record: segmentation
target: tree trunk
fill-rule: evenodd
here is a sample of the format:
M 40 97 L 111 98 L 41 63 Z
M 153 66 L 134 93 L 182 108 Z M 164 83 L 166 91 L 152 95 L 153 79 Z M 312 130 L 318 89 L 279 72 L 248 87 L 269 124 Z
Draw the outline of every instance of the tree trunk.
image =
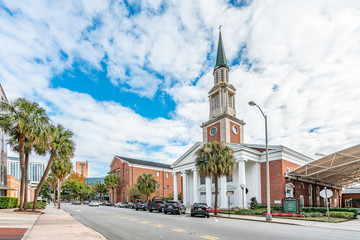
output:
M 23 210 L 24 196 L 24 190 L 25 180 L 24 182 L 25 169 L 24 150 L 25 136 L 24 134 L 20 134 L 19 139 L 19 157 L 21 172 L 21 177 L 20 196 L 20 201 L 19 210 L 21 211 Z
M 60 204 L 61 200 L 60 202 L 61 198 L 61 189 L 62 181 L 59 181 L 58 184 L 58 202 L 57 206 L 58 204 L 58 209 L 60 209 Z
M 218 178 L 215 174 L 214 178 L 215 184 L 215 204 L 214 211 L 214 215 L 217 215 L 218 197 Z
M 25 170 L 24 174 L 25 179 L 24 192 L 24 210 L 27 210 L 28 194 L 28 170 L 29 156 L 30 154 L 29 153 L 25 153 Z
M 56 187 L 53 188 L 54 195 L 53 199 L 54 203 L 54 208 L 56 205 Z
M 33 211 L 37 210 L 36 209 L 36 204 L 39 193 L 47 177 L 52 165 L 54 161 L 54 159 L 56 155 L 56 151 L 52 150 L 50 156 L 48 163 L 46 167 L 43 175 L 35 191 L 34 196 L 34 200 Z

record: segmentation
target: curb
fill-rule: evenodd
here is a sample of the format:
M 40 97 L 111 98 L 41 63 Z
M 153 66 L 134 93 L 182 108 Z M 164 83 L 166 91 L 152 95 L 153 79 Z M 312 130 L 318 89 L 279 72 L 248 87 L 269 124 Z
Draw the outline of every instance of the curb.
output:
M 36 220 L 33 225 L 29 228 L 28 229 L 25 233 L 21 239 L 22 240 L 26 240 L 28 236 L 37 222 L 39 218 L 42 214 L 43 213 L 39 214 Z

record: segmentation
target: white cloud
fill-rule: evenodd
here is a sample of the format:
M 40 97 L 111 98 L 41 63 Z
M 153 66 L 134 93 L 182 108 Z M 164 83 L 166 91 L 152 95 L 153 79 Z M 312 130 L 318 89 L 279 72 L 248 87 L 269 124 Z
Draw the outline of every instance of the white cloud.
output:
M 248 7 L 236 8 L 223 1 L 167 1 L 163 10 L 161 1 L 131 1 L 141 7 L 141 13 L 128 17 L 129 11 L 121 1 L 54 1 L 39 1 L 35 2 L 3 1 L 3 5 L 15 14 L 11 17 L 5 10 L 0 8 L 0 80 L 9 98 L 24 96 L 40 102 L 51 114 L 54 122 L 60 122 L 75 132 L 77 145 L 76 160 L 91 160 L 92 175 L 104 175 L 114 154 L 171 163 L 193 143 L 202 139 L 200 124 L 208 119 L 208 92 L 213 84 L 212 75 L 218 35 L 217 26 L 223 25 L 223 39 L 228 62 L 238 59 L 240 48 L 246 47 L 241 59 L 247 58 L 250 68 L 243 62 L 231 67 L 230 80 L 237 89 L 236 105 L 238 117 L 246 122 L 245 142 L 263 143 L 263 119 L 258 110 L 249 106 L 248 101 L 255 100 L 269 116 L 270 144 L 282 144 L 313 157 L 316 152 L 329 153 L 358 143 L 360 116 L 358 101 L 360 66 L 360 6 L 358 1 L 255 1 Z M 74 61 L 86 62 L 88 68 L 100 69 L 102 60 L 106 63 L 109 80 L 124 90 L 152 99 L 160 89 L 172 96 L 177 108 L 171 113 L 172 119 L 157 118 L 148 119 L 118 103 L 109 101 L 97 102 L 91 96 L 63 89 L 52 89 L 50 79 L 70 68 Z M 310 133 L 315 127 L 320 129 Z

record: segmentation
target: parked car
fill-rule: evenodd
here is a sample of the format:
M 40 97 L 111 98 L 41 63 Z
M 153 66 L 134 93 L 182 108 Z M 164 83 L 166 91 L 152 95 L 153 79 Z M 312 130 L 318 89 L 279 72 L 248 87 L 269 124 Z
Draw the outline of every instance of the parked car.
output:
M 147 210 L 147 203 L 137 203 L 135 206 L 136 211 L 140 210 L 138 209 L 145 211 Z
M 165 207 L 165 201 L 155 201 L 153 202 L 148 202 L 148 209 L 151 213 L 152 212 L 155 210 L 159 212 L 162 212 L 164 207 Z
M 164 214 L 167 214 L 168 212 L 180 214 L 185 214 L 186 212 L 186 207 L 179 201 L 167 201 L 163 210 Z
M 114 207 L 125 208 L 126 206 L 126 204 L 121 202 L 116 202 L 118 203 L 114 204 Z
M 205 217 L 209 218 L 210 214 L 209 208 L 206 203 L 194 203 L 192 207 L 191 208 L 191 217 L 193 217 L 197 215 L 205 216 Z
M 83 204 L 88 205 L 89 203 L 89 201 L 87 200 L 83 202 Z
M 112 206 L 112 203 L 108 201 L 105 201 L 104 204 L 104 206 Z
M 105 202 L 103 201 L 99 201 L 99 205 L 100 205 L 104 206 L 105 204 Z
M 81 205 L 81 201 L 78 200 L 74 200 L 76 201 L 73 201 L 73 205 Z
M 128 208 L 132 208 L 133 209 L 135 207 L 136 203 L 129 202 L 126 207 Z
M 91 201 L 89 204 L 89 206 L 95 206 L 99 207 L 100 205 L 101 204 L 97 201 Z

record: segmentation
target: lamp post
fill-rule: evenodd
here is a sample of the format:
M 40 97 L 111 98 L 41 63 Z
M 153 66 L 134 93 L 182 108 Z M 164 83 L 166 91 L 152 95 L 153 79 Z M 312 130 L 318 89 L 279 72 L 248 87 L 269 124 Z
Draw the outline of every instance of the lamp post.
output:
M 270 210 L 270 183 L 269 168 L 268 149 L 268 142 L 267 123 L 267 115 L 264 114 L 262 110 L 254 101 L 250 101 L 249 104 L 251 106 L 255 106 L 259 109 L 265 120 L 265 132 L 266 150 L 266 174 L 267 192 L 267 212 L 266 219 L 267 221 L 271 221 L 272 218 Z
M 242 201 L 243 209 L 245 209 L 245 198 L 246 200 L 245 193 L 246 195 L 245 191 L 246 189 L 245 188 L 245 184 L 240 184 L 240 188 L 242 189 L 242 194 L 243 198 Z

